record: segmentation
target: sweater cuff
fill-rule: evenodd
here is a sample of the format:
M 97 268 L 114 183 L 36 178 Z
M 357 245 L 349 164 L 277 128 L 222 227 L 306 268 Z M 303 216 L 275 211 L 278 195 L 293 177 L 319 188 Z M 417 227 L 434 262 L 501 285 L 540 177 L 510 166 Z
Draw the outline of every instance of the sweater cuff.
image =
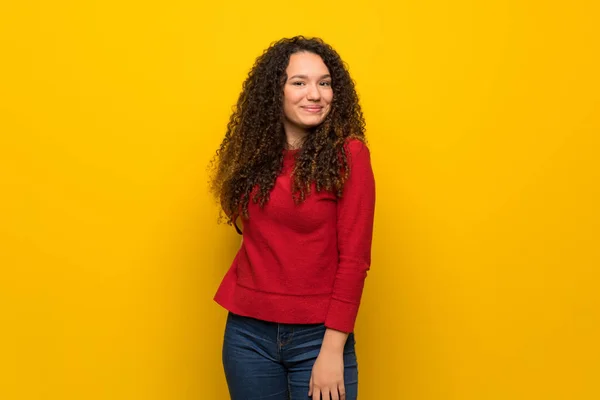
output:
M 353 332 L 355 323 L 359 308 L 359 304 L 350 303 L 334 299 L 331 299 L 327 314 L 325 321 L 325 327 L 348 333 Z

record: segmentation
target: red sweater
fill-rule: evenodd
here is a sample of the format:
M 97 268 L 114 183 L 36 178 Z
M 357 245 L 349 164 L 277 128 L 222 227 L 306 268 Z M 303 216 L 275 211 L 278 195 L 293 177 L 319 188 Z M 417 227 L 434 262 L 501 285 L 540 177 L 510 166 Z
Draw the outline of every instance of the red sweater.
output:
M 368 147 L 354 138 L 346 143 L 349 167 L 349 177 L 345 184 L 342 197 L 338 198 L 329 191 L 316 192 L 314 183 L 311 191 L 303 203 L 295 205 L 291 193 L 291 172 L 297 150 L 285 150 L 283 169 L 276 181 L 268 202 L 262 209 L 251 201 L 248 208 L 250 218 L 243 221 L 243 241 L 214 298 L 216 302 L 233 313 L 272 322 L 301 324 L 324 323 L 326 327 L 345 332 L 353 331 L 366 276 L 370 266 L 375 197 L 375 185 Z

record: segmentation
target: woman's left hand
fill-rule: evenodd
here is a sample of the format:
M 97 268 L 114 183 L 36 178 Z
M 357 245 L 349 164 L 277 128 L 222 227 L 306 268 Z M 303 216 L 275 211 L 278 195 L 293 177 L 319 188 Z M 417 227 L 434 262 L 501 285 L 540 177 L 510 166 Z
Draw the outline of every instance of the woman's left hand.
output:
M 308 395 L 314 400 L 345 400 L 344 373 L 343 351 L 322 348 L 313 366 L 309 386 L 309 391 Z

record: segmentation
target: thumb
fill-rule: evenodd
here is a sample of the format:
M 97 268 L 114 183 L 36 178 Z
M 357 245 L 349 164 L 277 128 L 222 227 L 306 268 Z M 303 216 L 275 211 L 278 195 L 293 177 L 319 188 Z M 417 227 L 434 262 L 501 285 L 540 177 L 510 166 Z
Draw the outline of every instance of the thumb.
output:
M 309 389 L 308 396 L 312 396 L 312 374 L 311 377 L 309 381 Z

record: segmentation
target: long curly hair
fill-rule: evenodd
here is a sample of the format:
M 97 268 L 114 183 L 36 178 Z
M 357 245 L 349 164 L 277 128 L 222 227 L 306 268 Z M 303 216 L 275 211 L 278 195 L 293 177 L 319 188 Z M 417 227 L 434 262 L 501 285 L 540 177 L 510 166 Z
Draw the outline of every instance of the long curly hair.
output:
M 292 195 L 296 203 L 302 202 L 310 193 L 313 183 L 317 191 L 328 190 L 340 197 L 349 173 L 347 154 L 344 145 L 348 138 L 355 138 L 365 142 L 365 122 L 353 81 L 345 64 L 335 50 L 319 38 L 307 38 L 303 36 L 285 38 L 273 43 L 257 58 L 242 87 L 242 91 L 227 126 L 225 137 L 208 167 L 210 174 L 210 190 L 222 207 L 218 221 L 223 222 L 223 211 L 226 216 L 226 221 L 230 226 L 239 215 L 249 219 L 248 206 L 250 199 L 262 207 L 269 201 L 269 194 L 282 170 L 286 138 L 284 128 L 283 89 L 287 79 L 286 71 L 292 53 L 309 52 L 320 56 L 329 70 L 332 81 L 333 98 L 330 111 L 322 123 L 310 130 L 297 154 L 292 174 Z

